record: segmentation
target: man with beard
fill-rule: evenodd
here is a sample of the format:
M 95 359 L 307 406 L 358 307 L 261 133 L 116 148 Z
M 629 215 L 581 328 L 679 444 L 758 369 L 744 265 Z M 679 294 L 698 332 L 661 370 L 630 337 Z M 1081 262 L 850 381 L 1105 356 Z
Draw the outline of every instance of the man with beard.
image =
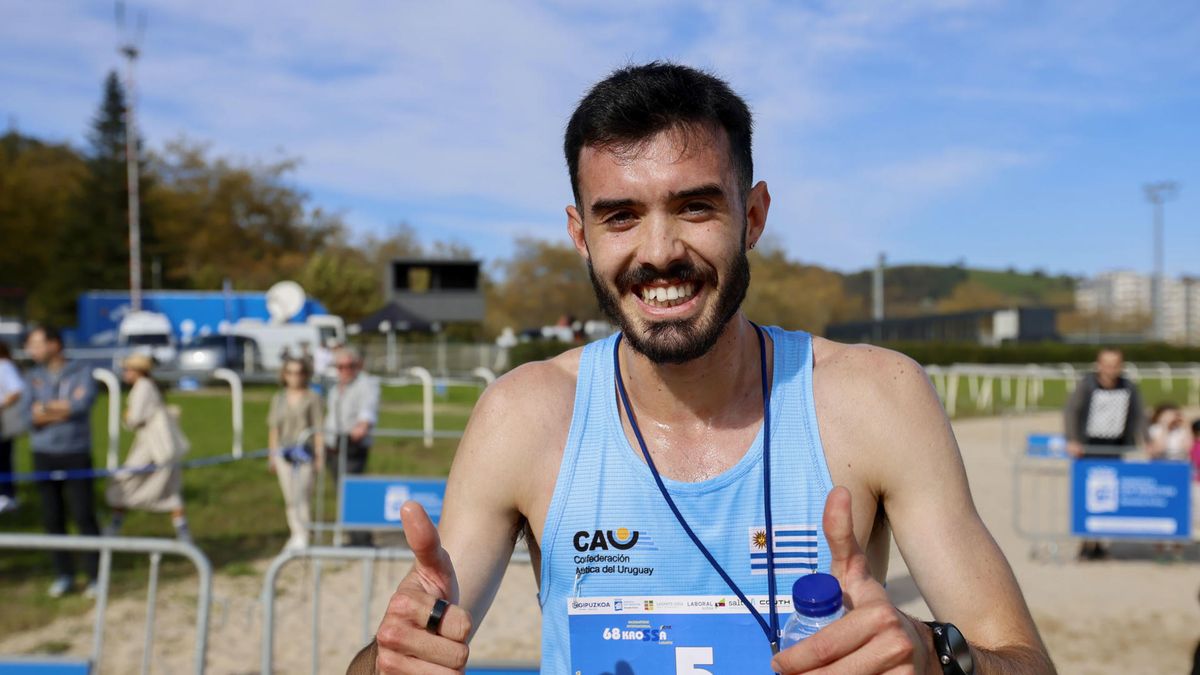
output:
M 940 406 L 919 365 L 898 354 L 867 346 L 844 346 L 802 333 L 756 326 L 738 311 L 750 284 L 746 253 L 763 234 L 771 199 L 765 183 L 752 184 L 751 119 L 747 105 L 720 79 L 681 65 L 656 63 L 619 70 L 588 92 L 568 124 L 564 147 L 576 203 L 567 207 L 568 233 L 588 266 L 600 304 L 622 332 L 554 359 L 517 368 L 487 389 L 472 415 L 449 477 L 439 531 L 414 502 L 403 507 L 404 530 L 417 562 L 393 595 L 375 640 L 351 665 L 351 672 L 460 673 L 468 660 L 467 640 L 491 604 L 518 535 L 528 538 L 543 613 L 542 670 L 551 673 L 745 673 L 750 672 L 1033 673 L 1054 672 L 1010 569 L 973 507 L 960 454 Z M 786 597 L 798 576 L 816 570 L 837 576 L 848 613 L 815 635 L 775 655 L 781 621 L 791 609 L 768 599 Z M 929 625 L 898 612 L 883 590 L 890 532 L 926 600 L 941 623 Z

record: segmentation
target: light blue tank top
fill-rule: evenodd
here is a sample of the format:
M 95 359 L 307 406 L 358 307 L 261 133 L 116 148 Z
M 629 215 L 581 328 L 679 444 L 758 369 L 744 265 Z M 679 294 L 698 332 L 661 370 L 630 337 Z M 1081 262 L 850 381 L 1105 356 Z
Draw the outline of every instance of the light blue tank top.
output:
M 546 673 L 580 673 L 578 658 L 573 670 L 569 607 L 596 606 L 602 611 L 655 610 L 653 599 L 638 600 L 636 608 L 622 606 L 619 597 L 670 598 L 667 602 L 687 603 L 687 597 L 706 597 L 709 604 L 736 598 L 687 536 L 664 501 L 639 450 L 628 442 L 620 421 L 614 375 L 614 336 L 585 346 L 581 356 L 571 427 L 541 541 L 542 671 Z M 818 432 L 812 389 L 813 358 L 810 334 L 767 327 L 774 346 L 771 423 L 772 518 L 775 535 L 777 593 L 786 597 L 799 574 L 829 570 L 830 554 L 821 527 L 825 498 L 833 487 Z M 694 484 L 663 478 L 669 492 L 692 529 L 747 596 L 767 596 L 762 459 L 762 428 L 740 462 L 718 476 Z M 757 642 L 744 649 L 770 650 L 756 623 Z M 649 632 L 623 632 L 646 640 Z M 789 610 L 781 613 L 780 625 L 785 621 Z

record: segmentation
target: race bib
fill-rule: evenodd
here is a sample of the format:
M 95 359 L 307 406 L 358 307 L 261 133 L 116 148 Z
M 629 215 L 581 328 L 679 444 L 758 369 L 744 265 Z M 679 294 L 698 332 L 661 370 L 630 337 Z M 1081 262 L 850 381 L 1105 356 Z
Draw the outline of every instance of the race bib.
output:
M 568 598 L 568 617 L 570 638 L 571 672 L 575 675 L 738 675 L 750 673 L 771 673 L 771 649 L 762 628 L 750 612 L 736 596 L 642 596 L 608 597 Z M 778 596 L 776 603 L 781 625 L 792 612 L 791 597 Z M 768 622 L 768 596 L 748 596 Z

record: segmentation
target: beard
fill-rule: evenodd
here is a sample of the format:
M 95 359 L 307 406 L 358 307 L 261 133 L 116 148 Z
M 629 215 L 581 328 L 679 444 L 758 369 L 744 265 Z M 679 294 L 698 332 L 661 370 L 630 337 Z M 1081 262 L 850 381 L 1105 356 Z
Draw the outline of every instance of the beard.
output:
M 746 295 L 750 279 L 750 269 L 744 245 L 724 273 L 725 285 L 717 287 L 717 271 L 710 268 L 701 269 L 686 261 L 677 262 L 662 272 L 649 264 L 623 271 L 614 281 L 615 291 L 597 276 L 589 258 L 587 263 L 589 276 L 601 310 L 617 325 L 632 348 L 657 364 L 682 364 L 706 354 L 716 343 L 725 327 L 737 312 Z M 620 308 L 619 297 L 637 286 L 648 284 L 658 280 L 671 280 L 686 283 L 700 283 L 717 289 L 717 299 L 711 311 L 691 318 L 646 322 L 644 330 L 639 331 L 634 319 Z

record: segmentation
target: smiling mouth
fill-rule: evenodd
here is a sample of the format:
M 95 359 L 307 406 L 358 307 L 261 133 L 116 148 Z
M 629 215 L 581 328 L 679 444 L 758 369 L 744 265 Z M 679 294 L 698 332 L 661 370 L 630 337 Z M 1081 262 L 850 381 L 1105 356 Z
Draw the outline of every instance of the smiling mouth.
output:
M 647 306 L 658 308 L 669 308 L 685 303 L 694 297 L 703 284 L 693 281 L 669 284 L 639 285 L 632 290 Z

